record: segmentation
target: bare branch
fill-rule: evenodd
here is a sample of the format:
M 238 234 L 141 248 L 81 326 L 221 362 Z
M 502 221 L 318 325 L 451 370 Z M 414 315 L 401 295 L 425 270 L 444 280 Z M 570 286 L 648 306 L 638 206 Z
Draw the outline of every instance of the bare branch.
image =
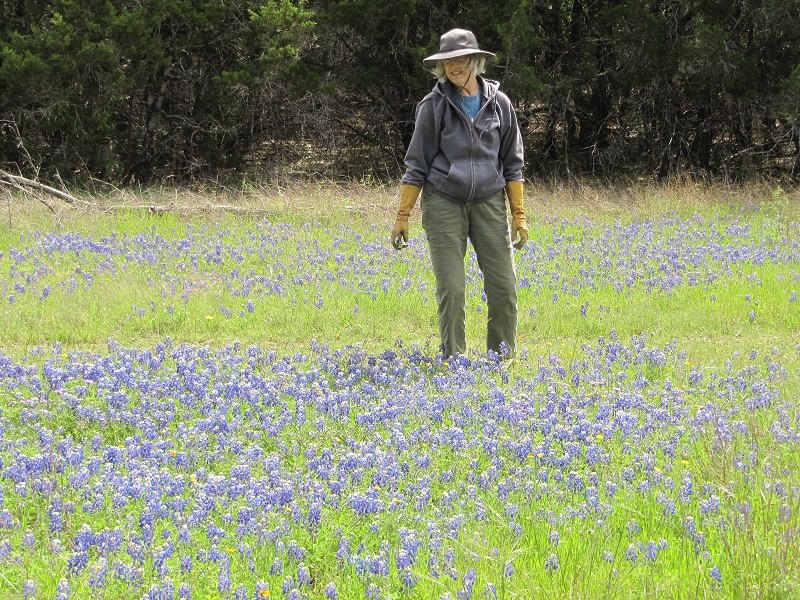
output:
M 12 181 L 7 181 L 0 178 L 0 183 L 4 184 L 15 189 L 21 190 L 26 193 L 29 192 L 25 188 Z M 46 202 L 41 198 L 37 198 L 39 202 L 45 205 L 51 212 L 55 213 L 55 211 L 51 205 Z M 9 195 L 10 197 L 10 193 L 8 191 Z
M 75 203 L 77 199 L 68 193 L 51 187 L 41 183 L 21 176 L 13 175 L 0 169 L 0 181 L 5 179 L 4 183 L 9 184 L 14 184 L 14 187 L 29 187 L 43 191 L 55 196 L 71 204 Z

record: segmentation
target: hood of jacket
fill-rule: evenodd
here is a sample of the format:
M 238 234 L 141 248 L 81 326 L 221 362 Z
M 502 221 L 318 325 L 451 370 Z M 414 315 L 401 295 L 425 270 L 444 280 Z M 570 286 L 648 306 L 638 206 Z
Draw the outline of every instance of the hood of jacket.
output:
M 480 92 L 485 99 L 494 98 L 499 90 L 499 82 L 479 76 L 475 77 L 479 85 Z M 443 96 L 447 97 L 458 93 L 456 86 L 452 84 L 449 80 L 445 79 L 444 81 L 437 81 L 430 93 L 437 93 Z

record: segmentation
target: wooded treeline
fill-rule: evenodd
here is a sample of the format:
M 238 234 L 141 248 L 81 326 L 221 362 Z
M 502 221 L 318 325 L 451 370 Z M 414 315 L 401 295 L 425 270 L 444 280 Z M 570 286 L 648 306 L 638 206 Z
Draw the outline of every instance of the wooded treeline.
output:
M 435 79 L 421 68 L 421 59 L 437 49 L 439 35 L 455 25 L 473 29 L 482 47 L 497 54 L 486 75 L 499 81 L 516 105 L 526 140 L 527 175 L 626 177 L 688 175 L 735 180 L 764 174 L 796 179 L 800 176 L 800 0 L 264 0 L 0 0 L 0 167 L 10 172 L 76 180 L 94 178 L 117 184 L 278 175 L 394 179 L 402 172 L 402 157 L 412 131 L 414 104 L 431 88 Z

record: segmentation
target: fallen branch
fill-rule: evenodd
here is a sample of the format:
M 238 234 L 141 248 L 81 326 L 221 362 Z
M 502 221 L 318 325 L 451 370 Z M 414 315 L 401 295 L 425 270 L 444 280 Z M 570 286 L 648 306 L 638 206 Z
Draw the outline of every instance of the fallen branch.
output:
M 105 205 L 98 203 L 90 203 L 88 207 L 107 213 L 121 211 L 145 211 L 151 214 L 161 215 L 166 214 L 206 214 L 219 212 L 239 214 L 249 216 L 270 216 L 285 213 L 285 208 L 266 207 L 262 208 L 222 204 L 192 205 L 169 204 L 171 205 L 127 204 Z M 367 213 L 367 208 L 346 205 L 340 208 L 345 211 L 352 213 Z
M 0 182 L 8 186 L 21 191 L 27 193 L 27 190 L 22 186 L 12 181 L 7 181 L 0 178 Z M 51 212 L 55 213 L 55 211 L 51 205 L 46 202 L 41 198 L 38 198 L 38 201 L 46 206 Z
M 0 181 L 14 187 L 26 186 L 46 192 L 59 198 L 71 204 L 75 203 L 77 199 L 68 193 L 27 178 L 11 174 L 0 169 Z M 3 182 L 3 179 L 8 180 Z
M 249 215 L 272 215 L 279 211 L 267 208 L 252 208 L 224 205 L 148 205 L 136 204 L 104 205 L 95 203 L 90 207 L 105 212 L 128 211 L 142 210 L 154 215 L 173 214 L 188 214 L 222 212 L 230 212 Z

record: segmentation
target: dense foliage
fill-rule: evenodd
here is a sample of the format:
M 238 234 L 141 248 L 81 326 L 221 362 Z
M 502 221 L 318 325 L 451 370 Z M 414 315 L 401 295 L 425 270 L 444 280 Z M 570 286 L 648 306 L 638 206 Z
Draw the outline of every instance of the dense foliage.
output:
M 329 176 L 396 178 L 413 125 L 413 107 L 434 81 L 421 67 L 421 58 L 436 48 L 439 34 L 453 26 L 471 27 L 484 47 L 498 54 L 487 75 L 500 81 L 518 108 L 527 141 L 528 175 L 669 175 L 687 173 L 735 179 L 765 173 L 798 177 L 800 168 L 800 0 L 615 0 L 610 2 L 522 0 L 469 1 L 374 0 L 171 0 L 163 3 L 152 0 L 4 0 L 0 5 L 0 164 L 9 170 L 130 183 L 173 177 L 183 180 L 240 172 L 285 173 L 290 169 Z

